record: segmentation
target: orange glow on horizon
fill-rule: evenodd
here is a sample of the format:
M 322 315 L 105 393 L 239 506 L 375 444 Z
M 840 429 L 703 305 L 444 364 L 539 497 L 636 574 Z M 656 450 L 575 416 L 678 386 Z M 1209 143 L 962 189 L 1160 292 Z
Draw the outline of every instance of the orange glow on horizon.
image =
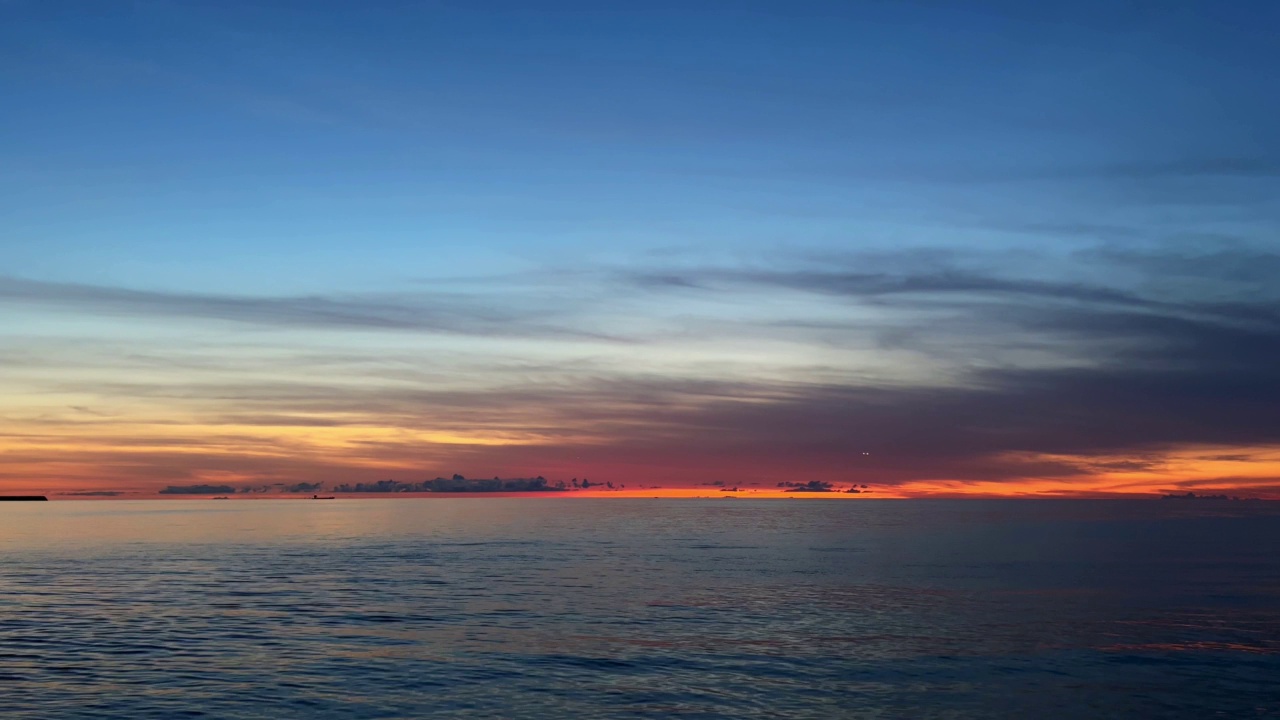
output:
M 1016 452 L 990 459 L 991 467 L 1004 472 L 1021 467 L 1079 468 L 1056 476 L 985 479 L 942 477 L 877 481 L 872 469 L 838 472 L 780 458 L 773 469 L 745 460 L 740 468 L 713 458 L 653 455 L 567 435 L 555 438 L 508 428 L 469 433 L 398 428 L 384 425 L 305 426 L 142 422 L 136 423 L 87 422 L 38 432 L 27 427 L 0 435 L 0 493 L 92 498 L 99 496 L 73 494 L 113 491 L 126 498 L 185 496 L 156 494 L 167 485 L 226 485 L 238 488 L 321 481 L 323 493 L 339 483 L 373 482 L 390 478 L 413 482 L 453 471 L 418 471 L 413 468 L 488 468 L 484 476 L 527 477 L 542 473 L 554 483 L 572 475 L 610 481 L 625 488 L 569 492 L 572 497 L 767 498 L 817 498 L 842 499 L 943 497 L 1145 497 L 1188 492 L 1280 499 L 1280 447 L 1189 446 L 1148 452 L 1140 456 L 1079 457 Z M 776 484 L 804 478 L 830 481 L 833 493 L 787 492 Z M 842 492 L 852 485 L 868 485 L 869 492 L 853 494 Z M 732 493 L 707 481 L 717 479 L 739 489 Z
M 1209 446 L 1171 450 L 1133 470 L 1102 470 L 1083 477 L 1053 478 L 1030 478 L 1013 481 L 925 480 L 902 483 L 895 488 L 903 497 L 951 497 L 972 496 L 995 497 L 1136 497 L 1188 492 L 1245 496 L 1263 499 L 1280 499 L 1280 448 L 1268 447 L 1241 448 Z M 1098 467 L 1119 466 L 1131 459 L 1124 457 L 1091 458 L 1093 464 Z M 1061 456 L 1035 455 L 1022 458 L 1035 461 L 1055 461 L 1072 460 Z

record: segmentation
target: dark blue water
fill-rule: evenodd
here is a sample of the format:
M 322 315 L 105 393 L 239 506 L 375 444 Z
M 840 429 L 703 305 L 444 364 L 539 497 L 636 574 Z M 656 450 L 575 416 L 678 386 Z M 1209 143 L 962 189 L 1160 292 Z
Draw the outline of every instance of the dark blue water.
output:
M 1280 504 L 1232 502 L 591 500 L 477 498 L 408 500 L 51 502 L 0 506 L 0 718 L 338 718 L 497 717 L 738 718 L 1280 718 Z

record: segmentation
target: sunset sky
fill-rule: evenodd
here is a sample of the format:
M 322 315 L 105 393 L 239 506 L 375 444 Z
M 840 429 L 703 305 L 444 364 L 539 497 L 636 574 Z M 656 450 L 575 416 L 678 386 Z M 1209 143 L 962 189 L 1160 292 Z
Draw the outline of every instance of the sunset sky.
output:
M 569 478 L 690 490 L 714 481 L 766 489 L 788 481 L 866 484 L 883 496 L 1215 492 L 1280 498 L 1280 66 L 1280 2 L 1234 1 L 681 0 L 675 1 L 0 0 L 0 492 L 148 494 L 169 486 L 418 481 L 440 475 Z

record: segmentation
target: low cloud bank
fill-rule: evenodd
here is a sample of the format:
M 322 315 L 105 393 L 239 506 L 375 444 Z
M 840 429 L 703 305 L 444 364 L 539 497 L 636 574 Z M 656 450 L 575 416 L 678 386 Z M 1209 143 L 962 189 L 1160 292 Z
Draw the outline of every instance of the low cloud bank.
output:
M 164 489 L 159 491 L 159 494 L 188 495 L 210 495 L 231 494 L 237 492 L 234 487 L 226 485 L 218 485 L 196 484 L 198 485 L 176 486 L 169 486 Z

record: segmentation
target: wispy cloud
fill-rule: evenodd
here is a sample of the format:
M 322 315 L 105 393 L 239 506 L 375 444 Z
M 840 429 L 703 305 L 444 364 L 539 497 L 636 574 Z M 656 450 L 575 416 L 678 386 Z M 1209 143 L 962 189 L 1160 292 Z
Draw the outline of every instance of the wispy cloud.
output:
M 566 319 L 563 311 L 529 302 L 498 302 L 494 295 L 419 292 L 402 294 L 264 297 L 142 290 L 87 284 L 49 282 L 0 276 L 0 303 L 21 303 L 68 309 L 79 313 L 141 317 L 215 320 L 297 329 L 382 330 L 441 333 L 477 336 L 533 337 L 549 339 L 612 339 L 608 335 L 555 322 Z
M 1241 470 L 1234 460 L 1280 445 L 1280 314 L 1267 290 L 1250 291 L 1280 259 L 1262 248 L 1214 246 L 1195 253 L 1102 247 L 1067 258 L 1066 280 L 1046 281 L 979 257 L 936 256 L 927 266 L 893 257 L 801 258 L 769 267 L 660 267 L 621 274 L 631 288 L 657 303 L 686 302 L 690 314 L 732 306 L 735 324 L 708 314 L 698 320 L 708 338 L 747 337 L 758 343 L 741 357 L 755 372 L 694 373 L 692 363 L 652 371 L 628 355 L 519 361 L 508 357 L 465 358 L 421 372 L 361 366 L 359 348 L 338 356 L 298 354 L 288 376 L 235 372 L 161 381 L 124 377 L 58 380 L 58 394 L 90 398 L 0 429 L 7 458 L 29 467 L 73 457 L 106 473 L 174 483 L 363 481 L 391 472 L 404 479 L 458 469 L 482 475 L 610 473 L 619 478 L 689 483 L 727 476 L 744 481 L 811 475 L 881 485 L 905 485 L 926 480 L 992 484 L 1048 477 L 1071 483 L 1102 474 L 1153 474 L 1174 462 Z M 162 316 L 216 318 L 278 326 L 423 328 L 384 301 L 263 300 L 131 291 L 8 280 L 0 288 L 0 299 Z M 770 374 L 770 358 L 753 348 L 780 331 L 790 333 L 800 355 L 818 353 L 826 336 L 847 334 L 850 353 L 828 356 L 831 372 Z M 909 380 L 866 373 L 854 365 L 857 350 L 878 351 L 891 335 L 893 345 L 934 362 L 946 372 Z M 651 345 L 677 354 L 706 339 L 654 335 Z M 489 332 L 527 333 L 519 312 L 498 315 Z M 488 362 L 483 382 L 448 382 Z M 602 288 L 620 275 L 602 268 L 596 276 Z M 112 398 L 111 412 L 101 412 L 92 398 Z M 355 374 L 333 374 L 333 361 Z

